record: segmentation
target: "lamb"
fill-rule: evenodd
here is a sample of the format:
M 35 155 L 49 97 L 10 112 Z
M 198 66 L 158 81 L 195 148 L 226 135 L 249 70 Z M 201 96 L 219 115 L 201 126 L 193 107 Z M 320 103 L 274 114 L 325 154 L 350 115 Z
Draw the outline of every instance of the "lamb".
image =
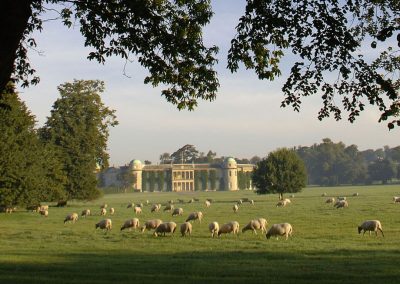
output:
M 380 231 L 383 237 L 384 237 L 384 234 L 382 228 L 381 222 L 378 220 L 366 220 L 368 221 L 364 221 L 359 227 L 358 225 L 358 232 L 360 235 L 361 231 L 363 231 L 363 236 L 367 230 L 368 231 L 371 236 L 371 231 L 375 232 L 376 236 L 378 236 L 378 230 Z
M 148 230 L 155 229 L 162 223 L 162 220 L 158 219 L 152 219 L 154 220 L 149 220 L 144 223 L 144 224 L 141 228 L 141 232 L 144 232 L 147 228 Z
M 174 209 L 174 205 L 170 203 L 171 204 L 166 205 L 166 206 L 163 211 L 165 212 L 166 211 L 170 211 Z
M 225 234 L 229 233 L 238 234 L 239 232 L 239 223 L 236 221 L 231 221 L 221 226 L 218 232 L 218 236 L 222 235 L 220 234 Z
M 120 230 L 122 231 L 123 230 L 128 228 L 130 232 L 132 228 L 137 229 L 135 228 L 139 228 L 140 224 L 139 219 L 137 218 L 131 218 L 133 219 L 126 220 L 123 225 L 122 225 Z
M 100 223 L 95 224 L 95 229 L 99 228 L 103 230 L 104 228 L 107 232 L 108 231 L 112 229 L 112 223 L 111 219 L 104 219 L 99 222 Z M 103 209 L 105 209 L 104 207 Z
M 187 234 L 191 235 L 192 231 L 192 224 L 190 222 L 186 222 L 182 224 L 181 223 L 180 230 L 182 237 L 183 237 Z
M 160 210 L 161 206 L 161 204 L 153 204 L 151 208 L 151 212 L 158 212 Z
M 142 212 L 142 208 L 137 206 L 134 207 L 134 212 L 137 216 L 137 214 L 141 214 Z
M 190 213 L 186 220 L 184 221 L 186 222 L 190 221 L 199 220 L 200 224 L 203 217 L 203 213 L 200 211 L 197 212 L 194 212 Z
M 100 214 L 101 216 L 105 216 L 107 212 L 105 208 L 101 208 Z
M 48 217 L 48 210 L 39 210 L 39 214 L 45 216 L 43 217 Z
M 239 206 L 236 204 L 234 204 L 232 210 L 233 208 L 233 212 L 236 213 L 237 213 L 238 209 L 239 211 Z
M 114 208 L 110 208 L 110 210 L 109 210 L 111 215 L 113 215 L 115 212 Z
M 266 219 L 262 218 L 258 218 L 260 219 L 255 219 L 250 221 L 242 230 L 242 234 L 243 233 L 248 230 L 252 230 L 253 232 L 253 233 L 257 234 L 256 230 L 261 230 L 262 233 L 266 232 L 266 227 L 267 223 Z
M 172 216 L 177 216 L 175 215 L 181 216 L 183 213 L 183 208 L 175 208 L 172 214 Z
M 400 197 L 394 196 L 393 199 L 394 203 L 396 203 L 400 202 Z
M 81 217 L 86 217 L 91 215 L 91 213 L 90 209 L 84 209 L 81 213 Z
M 211 232 L 212 239 L 213 237 L 217 235 L 219 230 L 219 226 L 218 222 L 217 222 L 213 221 L 215 222 L 210 223 L 208 227 L 210 232 Z
M 345 200 L 338 200 L 334 205 L 334 207 L 338 208 L 336 209 L 348 207 L 349 206 L 347 201 Z
M 70 213 L 72 214 L 68 214 L 65 219 L 64 221 L 64 225 L 66 222 L 70 222 L 75 223 L 78 219 L 78 214 L 76 213 Z
M 211 206 L 211 202 L 207 200 L 205 201 L 205 205 L 207 208 Z
M 273 224 L 266 234 L 266 238 L 268 239 L 272 236 L 276 236 L 277 240 L 278 238 L 278 236 L 282 236 L 285 235 L 287 241 L 289 235 L 290 237 L 293 231 L 291 224 L 287 223 L 282 223 L 280 224 Z
M 335 198 L 333 197 L 328 198 L 325 202 L 326 203 L 334 203 L 335 202 Z
M 167 233 L 171 233 L 172 234 L 175 232 L 177 224 L 174 222 L 164 222 L 166 223 L 162 223 L 158 226 L 157 227 L 154 232 L 153 235 L 157 237 L 161 232 L 165 237 L 166 232 Z

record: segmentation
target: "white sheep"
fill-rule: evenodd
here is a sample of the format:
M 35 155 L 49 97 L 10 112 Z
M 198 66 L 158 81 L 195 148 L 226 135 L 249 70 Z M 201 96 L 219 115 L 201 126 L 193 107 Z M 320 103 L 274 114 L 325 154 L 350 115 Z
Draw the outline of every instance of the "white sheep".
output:
M 64 221 L 64 225 L 66 222 L 70 222 L 75 223 L 78 219 L 78 214 L 76 213 L 70 213 L 72 214 L 68 214 L 65 219 Z
M 208 227 L 210 232 L 211 232 L 211 235 L 214 239 L 214 235 L 215 236 L 217 235 L 219 230 L 219 226 L 218 222 L 217 222 L 213 221 L 215 222 L 210 223 Z
M 352 196 L 356 197 L 360 195 L 359 194 L 357 191 L 355 194 L 354 192 Z
M 218 236 L 222 235 L 220 234 L 225 234 L 229 233 L 238 234 L 239 232 L 239 223 L 236 221 L 232 221 L 227 223 L 221 226 L 218 232 Z
M 194 212 L 190 213 L 186 220 L 184 221 L 186 222 L 190 221 L 199 220 L 200 224 L 203 217 L 203 213 L 200 211 L 197 212 Z
M 291 202 L 290 201 L 289 199 L 282 199 L 284 200 L 279 200 L 277 204 L 276 203 L 276 207 L 284 207 Z
M 38 211 L 42 211 L 49 210 L 49 206 L 47 205 L 41 205 Z
M 326 203 L 335 203 L 335 198 L 333 197 L 328 198 L 325 202 Z
M 368 221 L 364 221 L 359 227 L 358 225 L 358 233 L 360 234 L 362 230 L 364 235 L 366 231 L 369 231 L 370 236 L 371 234 L 371 230 L 373 233 L 374 231 L 377 237 L 378 233 L 378 229 L 380 231 L 383 237 L 384 237 L 384 234 L 382 228 L 381 222 L 378 220 L 366 220 Z
M 172 234 L 175 232 L 177 225 L 175 222 L 164 222 L 166 223 L 162 223 L 158 226 L 157 227 L 154 232 L 153 235 L 157 237 L 161 232 L 165 237 L 166 232 L 167 233 L 171 233 Z
M 106 229 L 104 230 L 108 231 L 112 229 L 112 223 L 111 219 L 104 219 L 102 220 L 96 224 L 95 225 L 95 229 L 99 228 L 103 230 Z M 105 209 L 104 207 L 103 209 Z
M 105 209 L 109 206 L 105 203 L 103 203 L 100 207 L 100 209 L 104 209 L 103 208 Z
M 151 212 L 158 212 L 160 210 L 161 206 L 161 204 L 153 204 L 151 208 Z
M 254 205 L 254 200 L 250 200 L 249 203 L 252 205 Z
M 327 193 L 321 193 L 323 194 L 320 196 L 325 197 L 327 196 Z
M 123 225 L 122 225 L 120 230 L 129 229 L 130 232 L 132 228 L 134 229 L 139 228 L 140 224 L 139 219 L 137 218 L 131 218 L 133 219 L 126 220 Z
M 128 208 L 133 208 L 134 207 L 134 203 L 132 202 L 128 204 L 127 207 Z
M 137 206 L 134 207 L 134 212 L 137 216 L 137 214 L 141 214 L 142 212 L 142 208 Z
M 187 234 L 191 235 L 192 231 L 192 224 L 189 222 L 184 222 L 180 227 L 180 231 L 183 238 L 186 234 Z
M 337 209 L 341 208 L 345 208 L 349 206 L 347 201 L 345 200 L 338 200 L 334 205 L 334 207 L 338 208 Z
M 266 232 L 266 230 L 267 220 L 263 218 L 258 218 L 260 219 L 255 219 L 250 221 L 244 228 L 243 226 L 242 233 L 243 233 L 248 230 L 252 230 L 253 232 L 253 233 L 257 234 L 256 230 L 261 230 L 262 233 Z
M 81 213 L 81 217 L 86 217 L 91 215 L 91 213 L 90 209 L 84 209 Z
M 290 237 L 293 232 L 293 230 L 291 224 L 287 223 L 283 223 L 279 224 L 273 224 L 266 234 L 266 238 L 268 239 L 272 236 L 276 236 L 278 240 L 278 236 L 282 236 L 285 235 L 287 241 L 289 235 Z
M 101 208 L 100 214 L 101 216 L 105 216 L 107 212 L 108 211 L 104 208 Z
M 154 220 L 149 220 L 144 223 L 144 224 L 141 228 L 141 232 L 144 232 L 147 228 L 148 230 L 155 229 L 162 223 L 162 220 L 158 219 L 152 219 Z
M 237 213 L 238 209 L 239 211 L 239 206 L 236 204 L 234 204 L 232 208 L 234 213 Z
M 394 196 L 393 198 L 393 202 L 396 203 L 400 202 L 400 197 Z
M 113 215 L 115 213 L 115 209 L 114 208 L 110 208 L 109 210 L 111 215 Z
M 49 215 L 48 210 L 39 210 L 39 214 L 45 216 L 43 217 L 48 217 L 48 213 Z
M 206 200 L 205 203 L 205 205 L 207 208 L 211 206 L 211 202 L 208 200 Z
M 241 200 L 240 198 L 237 202 L 238 205 L 241 205 L 243 202 L 242 198 Z
M 174 209 L 174 205 L 171 203 L 167 205 L 166 205 L 164 209 L 163 208 L 164 213 L 166 211 L 172 211 Z
M 176 215 L 181 216 L 183 213 L 183 208 L 175 208 L 172 213 L 172 216 L 178 216 Z

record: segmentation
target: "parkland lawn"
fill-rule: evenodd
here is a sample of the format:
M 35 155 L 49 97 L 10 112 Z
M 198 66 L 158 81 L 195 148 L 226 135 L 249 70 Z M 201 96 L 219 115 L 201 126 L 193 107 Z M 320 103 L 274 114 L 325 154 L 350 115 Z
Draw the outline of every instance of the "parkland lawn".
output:
M 48 218 L 21 209 L 13 214 L 0 214 L 0 283 L 227 283 L 400 283 L 400 204 L 393 204 L 392 196 L 400 196 L 400 185 L 391 186 L 338 187 L 332 188 L 307 188 L 296 194 L 289 206 L 280 209 L 275 206 L 278 200 L 278 195 L 257 195 L 250 191 L 228 192 L 162 193 L 111 194 L 92 202 L 69 202 L 67 207 L 62 208 L 50 207 Z M 261 232 L 256 235 L 249 231 L 236 235 L 226 235 L 212 239 L 207 225 L 214 220 L 221 225 L 232 220 L 239 221 L 241 229 L 250 219 L 265 217 L 269 224 L 288 222 L 292 224 L 294 232 L 289 240 L 271 238 L 267 240 Z M 179 225 L 175 234 L 155 238 L 150 231 L 119 231 L 125 219 L 139 217 L 141 224 L 148 219 L 159 218 L 165 221 L 174 221 Z M 150 213 L 150 206 L 145 206 L 141 215 L 135 216 L 132 209 L 125 208 L 129 202 L 165 203 L 171 199 L 175 201 L 175 207 L 183 207 L 184 215 L 171 217 L 171 212 Z M 202 223 L 194 222 L 192 237 L 180 237 L 179 226 L 192 211 L 202 211 L 205 215 Z M 357 227 L 363 220 L 376 219 L 381 221 L 385 237 L 366 234 L 362 236 L 357 233 Z M 113 229 L 107 233 L 95 229 L 95 224 L 102 219 L 99 206 L 104 203 L 115 208 L 115 214 L 105 216 L 112 219 Z M 86 218 L 80 218 L 75 224 L 63 223 L 65 216 L 73 211 L 79 214 L 86 208 L 91 209 L 93 215 Z M 349 208 L 337 209 L 324 201 L 330 196 L 347 196 Z M 237 215 L 232 212 L 232 205 L 241 198 L 254 199 L 255 205 L 245 202 L 240 206 Z M 213 199 L 211 207 L 205 208 L 204 202 L 207 197 Z M 200 198 L 199 202 L 187 203 L 191 198 Z M 180 205 L 176 199 L 182 199 L 186 202 Z M 323 192 L 327 192 L 327 197 L 320 197 Z M 356 198 L 351 195 L 356 192 L 360 193 Z

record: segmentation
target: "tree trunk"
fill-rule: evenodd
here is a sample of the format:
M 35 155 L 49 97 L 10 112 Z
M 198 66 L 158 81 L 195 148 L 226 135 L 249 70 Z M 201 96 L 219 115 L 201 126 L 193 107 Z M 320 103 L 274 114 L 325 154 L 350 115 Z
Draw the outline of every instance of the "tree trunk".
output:
M 24 32 L 27 27 L 28 21 L 32 13 L 31 6 L 32 0 L 0 0 L 0 38 L 1 42 L 0 47 L 0 99 L 2 93 L 5 89 L 6 85 L 10 80 L 11 76 L 15 69 L 14 64 L 16 57 L 16 51 L 21 40 Z

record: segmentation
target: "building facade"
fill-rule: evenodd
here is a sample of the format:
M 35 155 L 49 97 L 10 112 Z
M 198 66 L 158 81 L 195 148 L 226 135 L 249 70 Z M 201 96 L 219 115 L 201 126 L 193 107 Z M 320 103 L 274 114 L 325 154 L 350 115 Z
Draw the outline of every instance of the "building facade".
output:
M 128 184 L 133 191 L 171 191 L 180 192 L 200 190 L 226 190 L 233 191 L 241 189 L 252 189 L 251 180 L 251 174 L 255 165 L 249 164 L 237 164 L 234 158 L 228 157 L 220 164 L 172 164 L 150 165 L 144 165 L 138 160 L 131 161 L 129 165 L 118 168 L 112 167 L 107 169 L 100 174 L 102 187 L 120 187 Z

